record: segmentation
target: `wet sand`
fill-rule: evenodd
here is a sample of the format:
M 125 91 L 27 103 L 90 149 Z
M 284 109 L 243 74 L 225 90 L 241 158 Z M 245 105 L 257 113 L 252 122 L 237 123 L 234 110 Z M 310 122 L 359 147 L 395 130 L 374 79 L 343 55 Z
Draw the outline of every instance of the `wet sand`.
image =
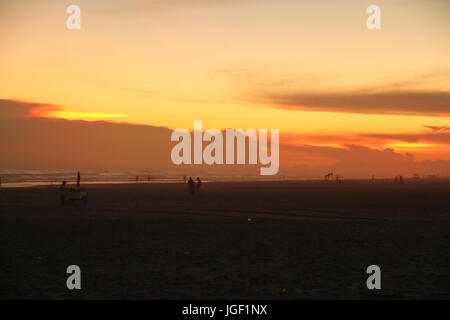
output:
M 60 206 L 57 186 L 44 187 L 0 189 L 0 298 L 39 299 L 329 299 L 381 299 L 450 298 L 450 182 L 391 184 L 346 181 L 342 184 L 318 182 L 252 182 L 204 183 L 198 200 L 189 199 L 185 184 L 158 184 L 88 185 L 89 199 L 87 207 L 77 204 Z M 82 291 L 69 291 L 66 287 L 66 267 L 72 264 L 80 265 L 82 272 Z M 366 267 L 372 264 L 380 265 L 382 274 L 382 290 L 370 291 L 366 288 Z

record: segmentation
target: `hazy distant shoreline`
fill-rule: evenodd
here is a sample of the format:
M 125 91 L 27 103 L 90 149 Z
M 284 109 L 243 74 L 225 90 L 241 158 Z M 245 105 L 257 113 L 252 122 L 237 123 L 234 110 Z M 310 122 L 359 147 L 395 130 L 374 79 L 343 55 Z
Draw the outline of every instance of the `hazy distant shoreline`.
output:
M 115 185 L 150 184 L 172 184 L 185 183 L 183 176 L 178 175 L 164 176 L 149 175 L 141 174 L 136 182 L 136 177 L 129 174 L 120 176 L 119 179 L 115 177 L 103 180 L 101 176 L 89 174 L 85 175 L 82 174 L 82 184 L 89 185 L 106 185 L 111 184 Z M 7 174 L 2 176 L 1 188 L 15 188 L 46 187 L 59 186 L 62 181 L 67 181 L 68 185 L 76 183 L 76 175 L 64 173 L 56 178 L 50 180 L 45 177 L 40 176 L 29 178 L 29 176 L 12 176 Z M 287 182 L 310 183 L 325 183 L 323 178 L 307 178 L 279 176 L 272 177 L 262 176 L 243 176 L 239 177 L 233 176 L 201 176 L 204 183 L 208 183 L 259 182 Z M 393 184 L 395 182 L 393 177 L 378 178 L 373 181 L 369 178 L 360 178 L 344 179 L 343 183 Z M 408 177 L 404 181 L 408 184 L 443 184 L 450 183 L 450 178 L 420 179 L 415 179 Z M 336 183 L 335 179 L 327 182 L 327 185 L 332 185 Z

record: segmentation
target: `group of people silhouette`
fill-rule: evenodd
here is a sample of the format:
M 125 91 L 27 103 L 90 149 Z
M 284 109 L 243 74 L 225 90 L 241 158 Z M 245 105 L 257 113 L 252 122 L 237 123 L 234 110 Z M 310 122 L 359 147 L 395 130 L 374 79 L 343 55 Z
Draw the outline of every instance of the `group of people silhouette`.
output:
M 189 195 L 194 198 L 199 198 L 200 189 L 202 184 L 202 182 L 200 178 L 198 176 L 195 183 L 192 177 L 189 177 L 188 181 L 186 176 L 185 175 L 184 180 L 186 183 L 187 181 L 188 191 Z
M 401 176 L 395 176 L 394 181 L 396 183 L 398 183 L 403 184 L 404 180 L 403 182 L 403 176 L 399 175 Z

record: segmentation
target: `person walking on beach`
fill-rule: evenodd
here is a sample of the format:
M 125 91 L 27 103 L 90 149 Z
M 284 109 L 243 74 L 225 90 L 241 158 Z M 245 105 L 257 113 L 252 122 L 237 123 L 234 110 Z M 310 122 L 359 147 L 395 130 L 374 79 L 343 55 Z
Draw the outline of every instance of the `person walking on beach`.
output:
M 188 191 L 190 196 L 194 197 L 195 195 L 195 188 L 194 184 L 195 184 L 193 179 L 194 178 L 190 177 L 187 184 L 188 184 Z
M 199 196 L 200 188 L 202 184 L 202 182 L 199 177 L 197 177 L 196 190 L 196 197 L 198 198 Z
M 66 200 L 66 181 L 63 181 L 60 187 L 60 196 L 61 204 L 65 204 Z
M 78 172 L 77 175 L 77 182 L 76 187 L 79 188 L 80 188 L 80 183 L 81 179 L 80 176 L 80 172 Z

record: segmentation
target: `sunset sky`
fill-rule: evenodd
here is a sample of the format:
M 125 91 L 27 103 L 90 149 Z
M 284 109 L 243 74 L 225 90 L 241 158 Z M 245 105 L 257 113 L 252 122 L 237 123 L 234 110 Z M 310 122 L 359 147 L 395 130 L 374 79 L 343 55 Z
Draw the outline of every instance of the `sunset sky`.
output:
M 202 120 L 205 128 L 278 128 L 284 145 L 344 148 L 350 144 L 381 150 L 389 148 L 399 153 L 412 153 L 416 161 L 450 159 L 450 2 L 443 0 L 335 1 L 265 0 L 156 0 L 152 1 L 86 0 L 62 1 L 40 0 L 0 1 L 0 99 L 40 104 L 31 110 L 29 116 L 86 120 L 100 120 L 176 128 L 192 129 L 194 120 Z M 66 25 L 66 9 L 71 3 L 81 7 L 81 30 L 67 30 Z M 366 9 L 371 3 L 381 7 L 381 30 L 368 30 L 366 26 Z

